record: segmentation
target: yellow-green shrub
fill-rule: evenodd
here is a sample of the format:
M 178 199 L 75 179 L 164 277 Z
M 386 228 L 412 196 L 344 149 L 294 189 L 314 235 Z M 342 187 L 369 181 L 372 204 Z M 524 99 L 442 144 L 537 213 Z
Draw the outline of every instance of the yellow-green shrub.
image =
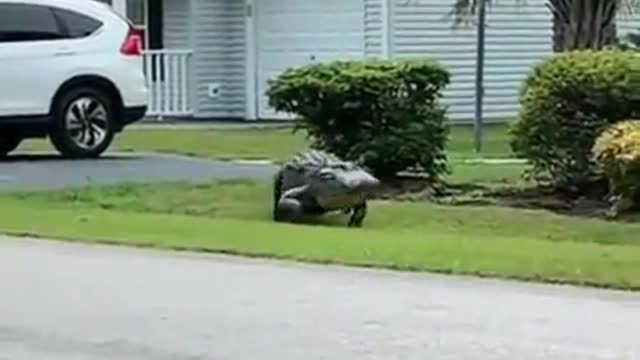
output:
M 616 215 L 621 212 L 637 208 L 640 203 L 640 120 L 629 120 L 612 125 L 600 134 L 596 140 L 592 151 L 594 160 L 598 167 L 609 179 L 611 198 L 613 202 L 612 213 Z

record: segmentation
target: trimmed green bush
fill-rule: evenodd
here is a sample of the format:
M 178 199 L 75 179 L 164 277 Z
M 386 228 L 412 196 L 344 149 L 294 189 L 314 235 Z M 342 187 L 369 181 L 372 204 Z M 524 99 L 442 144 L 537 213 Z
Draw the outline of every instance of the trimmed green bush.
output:
M 580 51 L 557 53 L 536 66 L 526 79 L 520 95 L 521 109 L 519 118 L 512 128 L 512 148 L 518 156 L 528 159 L 533 166 L 531 174 L 538 181 L 573 190 L 582 190 L 595 183 L 602 180 L 596 171 L 591 156 L 591 150 L 598 135 L 610 124 L 634 117 L 640 110 L 638 99 L 633 93 L 639 91 L 634 87 L 633 70 L 639 59 L 631 52 L 616 50 L 601 51 Z
M 594 147 L 592 151 L 594 160 L 600 169 L 608 178 L 612 204 L 611 215 L 615 216 L 622 212 L 637 208 L 640 204 L 640 121 L 633 120 L 620 122 L 607 128 L 596 140 Z
M 359 61 L 339 61 L 327 63 L 318 63 L 287 70 L 271 83 L 267 93 L 270 105 L 276 110 L 293 114 L 298 117 L 296 121 L 296 130 L 304 129 L 311 140 L 313 148 L 329 151 L 344 159 L 359 162 L 380 177 L 392 177 L 403 171 L 419 171 L 427 174 L 434 180 L 439 180 L 440 175 L 448 171 L 445 149 L 448 136 L 447 109 L 441 102 L 442 91 L 450 82 L 450 73 L 437 63 L 429 60 L 419 59 L 390 60 L 367 59 Z

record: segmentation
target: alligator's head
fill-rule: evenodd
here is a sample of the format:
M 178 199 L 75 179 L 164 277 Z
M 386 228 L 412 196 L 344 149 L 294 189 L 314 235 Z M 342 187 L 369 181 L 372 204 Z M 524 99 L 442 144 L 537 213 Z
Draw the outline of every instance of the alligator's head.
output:
M 344 161 L 330 154 L 318 151 L 312 151 L 305 154 L 300 164 L 306 168 L 306 174 L 309 190 L 321 206 L 327 210 L 333 210 L 351 207 L 357 205 L 367 198 L 375 191 L 379 184 L 379 180 L 370 174 L 364 169 L 353 162 L 348 161 Z

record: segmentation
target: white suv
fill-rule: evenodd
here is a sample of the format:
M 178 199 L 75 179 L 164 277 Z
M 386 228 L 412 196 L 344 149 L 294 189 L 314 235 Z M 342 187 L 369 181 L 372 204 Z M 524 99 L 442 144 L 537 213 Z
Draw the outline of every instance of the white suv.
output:
M 109 147 L 115 135 L 126 126 L 143 118 L 147 109 L 147 90 L 141 56 L 142 38 L 129 21 L 114 12 L 108 5 L 92 0 L 0 0 L 0 158 L 17 148 L 23 139 L 48 136 L 57 150 L 65 157 L 97 157 Z

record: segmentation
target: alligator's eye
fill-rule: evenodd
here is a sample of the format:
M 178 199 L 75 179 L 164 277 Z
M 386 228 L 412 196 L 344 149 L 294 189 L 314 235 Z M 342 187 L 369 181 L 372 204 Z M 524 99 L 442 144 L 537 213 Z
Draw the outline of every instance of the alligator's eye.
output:
M 324 180 L 332 180 L 336 178 L 335 174 L 331 172 L 322 172 L 324 173 L 320 173 L 320 178 Z

